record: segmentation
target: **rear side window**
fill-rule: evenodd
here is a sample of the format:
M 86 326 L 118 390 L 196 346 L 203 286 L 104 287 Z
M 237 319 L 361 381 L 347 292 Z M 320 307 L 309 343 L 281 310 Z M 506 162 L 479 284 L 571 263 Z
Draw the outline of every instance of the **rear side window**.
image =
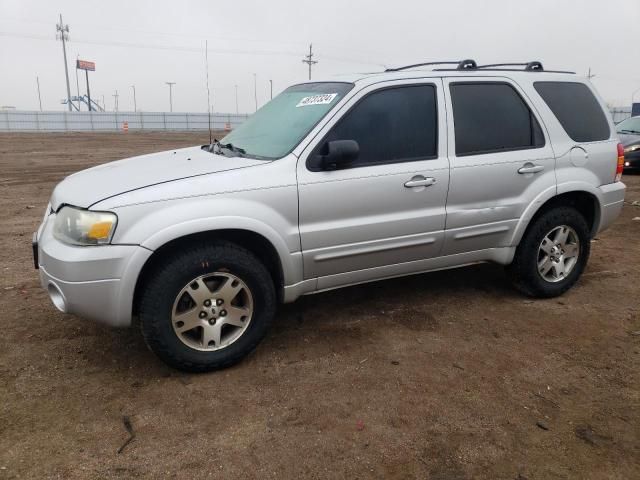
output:
M 589 88 L 585 84 L 574 82 L 535 82 L 534 87 L 549 107 L 571 139 L 577 142 L 589 142 L 610 139 L 610 130 L 608 122 L 599 103 Z
M 417 85 L 382 89 L 366 96 L 349 111 L 336 125 L 327 136 L 324 143 L 335 140 L 354 140 L 358 142 L 360 150 L 358 159 L 350 165 L 351 167 L 377 164 L 437 158 L 437 122 L 436 93 L 434 85 Z
M 518 93 L 511 85 L 504 83 L 452 83 L 450 87 L 453 110 L 456 148 L 456 155 L 460 156 L 540 147 L 544 145 L 544 138 L 539 124 L 527 105 Z

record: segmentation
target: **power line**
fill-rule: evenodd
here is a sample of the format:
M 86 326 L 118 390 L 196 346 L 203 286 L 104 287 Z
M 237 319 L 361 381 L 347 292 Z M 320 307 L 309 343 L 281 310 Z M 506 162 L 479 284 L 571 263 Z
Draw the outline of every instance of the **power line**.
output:
M 112 47 L 135 48 L 176 51 L 200 53 L 202 48 L 185 46 L 151 44 L 128 42 L 100 41 L 88 39 L 84 40 L 76 36 L 74 39 L 74 44 L 85 44 Z M 278 50 L 234 49 L 210 49 L 210 52 L 217 54 L 244 55 L 285 56 L 297 57 L 299 53 L 295 51 Z M 379 66 L 384 67 L 385 63 L 353 58 L 323 54 L 313 54 L 318 58 L 338 62 L 365 65 Z M 49 37 L 33 34 L 26 34 L 0 31 L 0 36 L 39 40 L 48 41 Z
M 308 66 L 308 77 L 310 81 L 311 79 L 312 65 L 316 64 L 319 62 L 317 60 L 313 60 L 312 44 L 310 44 L 309 47 L 309 54 L 304 56 L 306 57 L 302 61 L 302 63 L 306 63 Z
M 64 62 L 66 82 L 67 94 L 67 102 L 68 110 L 72 112 L 72 110 L 69 79 L 68 70 L 67 58 L 66 53 L 66 47 L 65 43 L 68 39 L 69 27 L 70 26 L 63 24 L 61 13 L 60 16 L 60 23 L 56 25 L 56 31 L 59 32 L 59 39 L 61 40 L 62 44 Z

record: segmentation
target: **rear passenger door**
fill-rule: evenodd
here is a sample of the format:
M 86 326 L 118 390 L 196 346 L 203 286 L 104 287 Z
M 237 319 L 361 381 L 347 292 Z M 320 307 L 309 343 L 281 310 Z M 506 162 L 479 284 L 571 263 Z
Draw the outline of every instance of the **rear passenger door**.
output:
M 449 131 L 450 184 L 447 203 L 447 220 L 443 254 L 447 255 L 489 248 L 509 246 L 519 218 L 535 198 L 556 186 L 554 154 L 544 127 L 537 113 L 531 106 L 523 90 L 509 79 L 480 77 L 472 80 L 451 78 L 445 79 L 445 91 L 447 95 L 447 116 Z

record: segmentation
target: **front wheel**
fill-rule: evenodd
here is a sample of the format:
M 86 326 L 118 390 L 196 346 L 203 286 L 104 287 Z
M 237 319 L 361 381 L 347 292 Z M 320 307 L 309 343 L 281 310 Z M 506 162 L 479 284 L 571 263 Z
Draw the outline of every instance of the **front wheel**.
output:
M 512 264 L 507 269 L 515 285 L 521 292 L 534 297 L 548 298 L 560 295 L 572 287 L 584 270 L 590 253 L 590 238 L 589 229 L 584 218 L 576 209 L 569 207 L 557 207 L 541 214 L 529 227 L 517 248 Z
M 262 263 L 250 252 L 233 244 L 220 242 L 212 245 L 194 246 L 171 256 L 149 274 L 141 296 L 139 312 L 143 336 L 149 347 L 166 363 L 181 370 L 196 372 L 209 371 L 233 365 L 253 350 L 264 336 L 275 313 L 276 303 L 275 289 L 270 274 Z

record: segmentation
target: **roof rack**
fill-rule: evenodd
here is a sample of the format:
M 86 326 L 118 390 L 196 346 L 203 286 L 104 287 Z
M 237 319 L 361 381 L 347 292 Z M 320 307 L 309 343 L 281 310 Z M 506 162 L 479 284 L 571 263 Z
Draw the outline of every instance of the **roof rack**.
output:
M 387 68 L 384 72 L 396 72 L 424 66 L 451 65 L 456 65 L 452 68 L 433 68 L 434 71 L 478 70 L 509 71 L 541 72 L 545 71 L 549 73 L 575 74 L 575 72 L 569 71 L 544 70 L 543 64 L 539 61 L 535 61 L 516 63 L 502 63 L 479 65 L 471 59 L 456 61 L 441 61 L 421 63 L 394 68 Z M 515 67 L 525 67 L 523 68 L 513 68 Z
M 441 61 L 421 63 L 404 66 L 400 67 L 392 68 L 387 68 L 384 72 L 395 72 L 415 68 L 424 66 L 445 65 L 456 65 L 455 70 L 476 69 L 477 65 L 475 61 L 471 59 L 464 59 L 466 60 L 450 61 Z
M 511 67 L 524 66 L 524 71 L 544 71 L 542 63 L 538 61 L 530 61 L 532 62 L 512 63 L 506 63 L 490 64 L 477 66 L 478 69 L 492 69 L 498 67 Z

